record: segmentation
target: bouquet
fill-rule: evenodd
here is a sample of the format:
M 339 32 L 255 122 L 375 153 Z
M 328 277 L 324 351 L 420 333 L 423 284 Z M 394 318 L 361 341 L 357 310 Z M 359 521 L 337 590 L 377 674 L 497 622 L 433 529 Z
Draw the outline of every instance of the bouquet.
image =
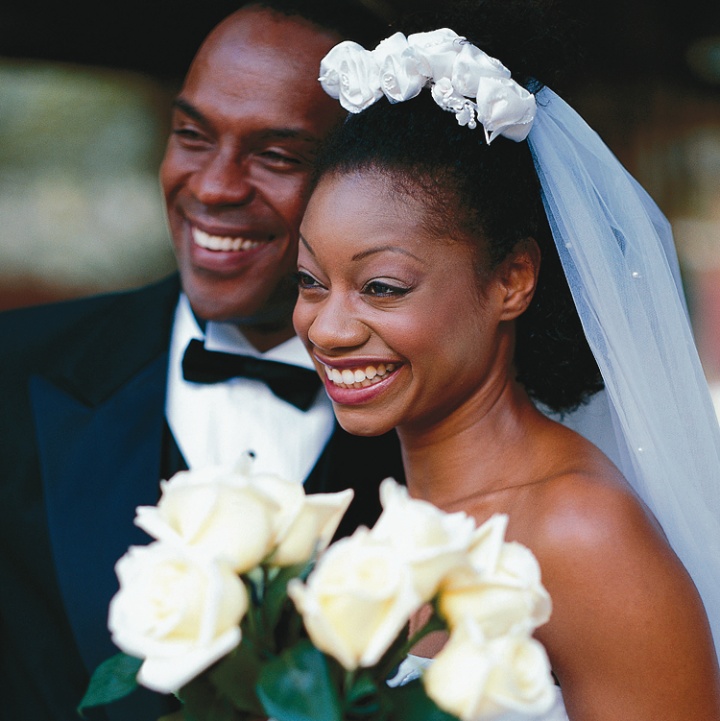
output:
M 110 604 L 109 627 L 120 652 L 97 668 L 79 709 L 108 703 L 129 693 L 139 684 L 161 693 L 175 693 L 182 703 L 182 718 L 191 721 L 240 721 L 271 717 L 279 721 L 419 721 L 500 719 L 504 714 L 544 713 L 554 702 L 553 682 L 545 650 L 531 633 L 549 618 L 551 606 L 535 556 L 521 544 L 505 541 L 506 516 L 495 515 L 479 527 L 466 513 L 445 513 L 429 503 L 410 498 L 406 488 L 387 478 L 379 488 L 383 511 L 373 529 L 359 528 L 352 536 L 329 543 L 352 498 L 352 492 L 306 495 L 301 485 L 266 474 L 253 474 L 248 458 L 239 469 L 216 467 L 181 472 L 161 483 L 162 495 L 156 507 L 138 507 L 135 522 L 155 540 L 148 545 L 131 547 L 115 566 L 121 587 Z M 423 636 L 441 630 L 448 638 L 442 649 L 424 670 L 407 675 L 411 649 Z M 421 612 L 430 619 L 411 635 L 409 622 Z

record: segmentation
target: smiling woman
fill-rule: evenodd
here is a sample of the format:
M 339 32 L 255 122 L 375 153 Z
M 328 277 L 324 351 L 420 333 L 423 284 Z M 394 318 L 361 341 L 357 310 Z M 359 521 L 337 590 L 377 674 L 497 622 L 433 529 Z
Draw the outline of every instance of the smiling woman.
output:
M 497 294 L 479 286 L 473 245 L 429 233 L 426 226 L 427 213 L 422 202 L 390 191 L 390 183 L 379 173 L 326 176 L 316 189 L 303 222 L 299 262 L 301 300 L 296 309 L 295 322 L 311 344 L 316 365 L 325 370 L 327 391 L 345 428 L 354 433 L 380 433 L 395 427 L 400 420 L 423 427 L 437 420 L 436 398 L 442 398 L 445 412 L 462 406 L 488 378 L 501 378 L 496 369 L 508 363 L 511 350 L 510 336 L 499 328 L 497 320 L 506 311 L 493 304 Z M 466 363 L 468 356 L 478 359 L 475 365 Z
M 334 47 L 321 63 L 320 82 L 352 114 L 319 154 L 317 180 L 301 228 L 298 301 L 293 320 L 323 379 L 339 422 L 353 434 L 374 435 L 396 428 L 401 443 L 409 493 L 449 512 L 463 510 L 482 522 L 495 513 L 508 514 L 508 536 L 534 551 L 554 607 L 550 620 L 534 634 L 545 645 L 562 694 L 552 719 L 720 720 L 720 675 L 708 615 L 717 628 L 716 546 L 720 533 L 720 437 L 689 329 L 672 242 L 664 216 L 580 117 L 541 81 L 553 77 L 555 26 L 538 5 L 489 0 L 483 3 L 459 2 L 429 18 L 418 15 L 371 51 L 347 42 Z M 605 385 L 624 454 L 621 470 L 588 439 L 551 419 L 546 410 L 567 414 L 585 403 Z M 416 647 L 418 655 L 435 655 L 437 645 Z M 367 377 L 385 368 L 379 382 Z

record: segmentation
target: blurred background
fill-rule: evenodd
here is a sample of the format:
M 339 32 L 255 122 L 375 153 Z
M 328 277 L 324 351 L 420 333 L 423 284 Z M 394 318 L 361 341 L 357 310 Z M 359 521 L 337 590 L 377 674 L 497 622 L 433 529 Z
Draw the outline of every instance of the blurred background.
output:
M 0 7 L 0 309 L 136 286 L 165 275 L 175 269 L 157 177 L 167 132 L 170 103 L 200 41 L 220 19 L 237 7 L 237 3 L 215 0 L 192 3 L 130 0 L 112 5 L 26 0 Z M 585 116 L 629 170 L 640 180 L 673 224 L 701 359 L 711 385 L 720 384 L 720 0 L 688 0 L 661 4 L 651 0 L 608 0 L 583 6 L 585 59 L 562 94 Z M 360 0 L 387 19 L 418 0 Z

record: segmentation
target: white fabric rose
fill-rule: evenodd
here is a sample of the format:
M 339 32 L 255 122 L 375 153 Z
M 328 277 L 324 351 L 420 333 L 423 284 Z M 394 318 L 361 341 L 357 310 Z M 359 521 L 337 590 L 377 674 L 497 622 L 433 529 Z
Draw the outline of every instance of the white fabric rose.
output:
M 450 29 L 442 28 L 434 31 L 411 34 L 407 38 L 399 32 L 382 41 L 371 53 L 355 42 L 344 41 L 333 47 L 321 62 L 320 82 L 327 93 L 338 100 L 345 109 L 353 113 L 359 113 L 384 95 L 392 102 L 401 102 L 413 98 L 428 84 L 437 104 L 443 109 L 454 113 L 459 124 L 474 129 L 478 121 L 483 124 L 486 142 L 490 144 L 499 134 L 520 143 L 529 134 L 536 112 L 535 97 L 512 79 L 510 71 L 498 60 L 488 55 Z
M 405 36 L 401 33 L 397 32 L 380 43 L 372 52 L 380 70 L 379 74 L 382 91 L 391 102 L 399 102 L 408 100 L 419 94 L 428 80 L 428 76 L 422 73 L 420 60 L 409 45 Z
M 366 529 L 360 528 L 352 536 L 333 543 L 321 557 L 305 584 L 294 578 L 288 585 L 288 594 L 302 615 L 307 632 L 316 647 L 337 659 L 344 668 L 351 670 L 375 665 L 402 631 L 411 615 L 420 607 L 421 601 L 414 588 L 412 576 L 408 568 L 392 549 L 375 543 Z
M 478 119 L 483 125 L 488 144 L 500 134 L 514 141 L 519 142 L 525 139 L 529 133 L 535 116 L 536 108 L 535 96 L 510 78 L 494 77 L 480 78 L 476 94 L 476 100 Z
M 451 81 L 453 86 L 458 93 L 467 97 L 475 97 L 481 77 L 500 77 L 511 78 L 511 73 L 500 61 L 490 56 L 470 43 L 463 43 L 455 59 L 452 70 Z
M 443 78 L 451 78 L 453 66 L 464 39 L 448 28 L 443 28 L 434 31 L 415 33 L 408 36 L 407 41 L 409 46 L 413 49 L 421 64 L 422 72 L 436 82 Z
M 278 510 L 278 504 L 269 496 L 258 490 L 247 475 L 233 472 L 223 467 L 211 467 L 198 470 L 180 472 L 168 481 L 161 481 L 162 496 L 157 506 L 137 508 L 135 523 L 152 537 L 169 543 L 186 544 L 213 557 L 226 560 L 237 573 L 244 573 L 260 563 L 272 549 L 275 540 L 274 517 Z
M 353 113 L 358 113 L 371 105 L 383 95 L 380 86 L 380 68 L 372 53 L 353 41 L 343 41 L 333 47 L 321 61 L 319 80 L 323 88 L 330 96 L 339 100 L 342 107 Z
M 438 601 L 438 609 L 451 628 L 460 625 L 468 616 L 477 623 L 487 638 L 495 638 L 508 633 L 530 633 L 549 619 L 551 611 L 551 599 L 542 584 L 539 564 L 529 549 L 519 543 L 503 541 L 507 524 L 507 516 L 498 514 L 492 517 L 477 529 L 470 552 L 468 565 L 451 571 L 443 582 Z
M 451 569 L 463 565 L 475 531 L 475 521 L 463 512 L 447 514 L 428 502 L 411 498 L 406 488 L 391 479 L 385 479 L 380 486 L 380 496 L 383 510 L 370 535 L 379 543 L 386 545 L 405 563 L 411 567 L 417 592 L 423 601 L 429 601 L 435 594 L 441 581 Z
M 108 624 L 115 644 L 124 652 L 144 660 L 138 675 L 139 683 L 160 693 L 173 693 L 237 646 L 241 639 L 240 622 L 248 607 L 247 592 L 239 578 L 227 564 L 213 561 L 175 546 L 157 542 L 145 547 L 132 547 L 115 565 L 121 588 L 111 601 Z
M 513 635 L 486 641 L 481 631 L 471 623 L 464 623 L 453 631 L 448 642 L 435 658 L 423 677 L 423 682 L 428 695 L 441 708 L 465 721 L 478 721 L 491 718 L 516 718 L 532 717 L 546 713 L 554 703 L 555 694 L 549 661 L 543 645 L 529 636 Z

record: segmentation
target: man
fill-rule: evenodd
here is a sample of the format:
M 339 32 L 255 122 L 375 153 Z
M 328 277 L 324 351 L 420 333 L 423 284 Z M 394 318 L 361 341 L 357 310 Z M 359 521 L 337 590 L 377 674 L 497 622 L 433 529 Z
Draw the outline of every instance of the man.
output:
M 337 104 L 325 95 L 316 80 L 321 57 L 343 36 L 316 19 L 281 11 L 277 1 L 248 5 L 220 23 L 201 46 L 176 101 L 161 178 L 180 275 L 141 290 L 2 314 L 0 442 L 0 704 L 3 718 L 41 721 L 72 720 L 93 668 L 116 652 L 106 627 L 108 602 L 117 588 L 113 565 L 129 546 L 150 541 L 132 524 L 136 506 L 157 503 L 160 479 L 188 466 L 235 462 L 244 451 L 254 452 L 257 468 L 304 481 L 309 492 L 355 488 L 356 499 L 340 532 L 347 533 L 360 523 L 372 523 L 378 511 L 377 486 L 382 477 L 402 474 L 395 438 L 356 439 L 340 431 L 317 381 L 303 399 L 285 400 L 274 393 L 299 383 L 238 379 L 213 384 L 201 361 L 206 347 L 232 356 L 242 352 L 297 366 L 312 367 L 292 330 L 293 275 L 299 222 L 304 209 L 315 147 L 341 118 Z M 154 720 L 173 709 L 171 700 L 140 690 L 121 703 L 87 713 L 87 718 Z M 183 378 L 184 352 L 192 340 L 194 365 Z

